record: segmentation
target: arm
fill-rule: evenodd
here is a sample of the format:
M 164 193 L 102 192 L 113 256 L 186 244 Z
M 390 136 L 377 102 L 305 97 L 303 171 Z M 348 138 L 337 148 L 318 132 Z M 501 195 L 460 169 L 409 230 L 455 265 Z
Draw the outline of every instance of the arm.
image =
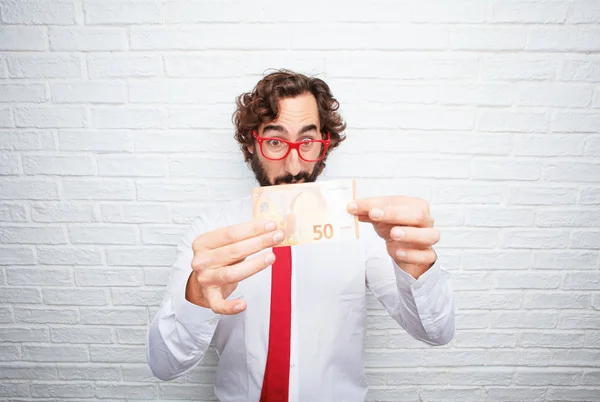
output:
M 193 256 L 192 243 L 194 239 L 206 230 L 205 223 L 201 218 L 194 222 L 178 245 L 176 260 L 171 268 L 171 272 L 164 299 L 150 326 L 147 334 L 146 353 L 148 363 L 154 375 L 161 380 L 171 380 L 185 373 L 202 360 L 215 332 L 220 316 L 208 308 L 201 307 L 192 303 L 186 299 L 186 286 L 192 270 L 191 264 Z
M 455 312 L 449 273 L 441 267 L 439 260 L 416 280 L 409 274 L 401 269 L 388 254 L 385 246 L 385 242 L 375 236 L 371 236 L 367 241 L 366 248 L 366 277 L 367 285 L 373 294 L 382 304 L 393 318 L 414 338 L 431 345 L 444 345 L 452 340 L 455 330 Z M 365 232 L 372 234 L 373 230 L 365 225 Z

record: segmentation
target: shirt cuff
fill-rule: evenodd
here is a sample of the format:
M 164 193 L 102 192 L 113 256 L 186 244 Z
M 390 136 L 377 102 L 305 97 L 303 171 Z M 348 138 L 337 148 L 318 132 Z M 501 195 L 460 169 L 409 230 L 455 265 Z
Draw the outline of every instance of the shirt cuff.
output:
M 176 291 L 172 302 L 174 313 L 176 320 L 186 327 L 190 332 L 197 333 L 203 333 L 208 329 L 212 334 L 222 315 L 216 313 L 209 308 L 196 305 L 187 300 L 185 296 L 187 281 L 183 283 L 183 287 Z
M 392 259 L 398 287 L 402 290 L 412 292 L 414 297 L 415 297 L 427 294 L 437 287 L 444 278 L 442 274 L 441 264 L 439 259 L 425 272 L 416 279 L 398 266 L 396 262 Z

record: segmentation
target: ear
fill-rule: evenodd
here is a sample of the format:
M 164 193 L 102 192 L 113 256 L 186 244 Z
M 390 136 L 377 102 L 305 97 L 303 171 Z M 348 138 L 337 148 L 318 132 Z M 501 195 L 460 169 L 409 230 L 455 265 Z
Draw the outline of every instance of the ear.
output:
M 247 148 L 250 153 L 253 154 L 254 154 L 254 147 L 253 145 L 249 145 L 251 146 L 247 146 L 249 147 Z

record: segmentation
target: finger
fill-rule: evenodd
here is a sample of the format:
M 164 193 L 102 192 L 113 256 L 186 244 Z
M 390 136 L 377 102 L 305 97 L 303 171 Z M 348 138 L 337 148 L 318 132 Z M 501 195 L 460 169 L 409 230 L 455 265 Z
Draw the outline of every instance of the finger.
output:
M 348 204 L 347 211 L 355 215 L 367 215 L 370 210 L 375 207 L 379 208 L 383 208 L 389 206 L 397 204 L 402 204 L 411 202 L 411 198 L 404 196 L 386 196 L 382 197 L 378 197 L 366 198 L 354 200 Z
M 389 250 L 391 255 L 396 255 L 396 261 L 400 261 L 407 264 L 421 265 L 425 266 L 428 265 L 432 265 L 437 259 L 437 255 L 433 249 L 422 249 L 400 248 L 395 248 L 393 251 Z
M 194 250 L 200 249 L 207 250 L 211 250 L 264 234 L 272 232 L 278 227 L 275 221 L 264 219 L 259 219 L 248 222 L 221 228 L 201 235 L 195 239 L 192 246 Z
M 242 300 L 238 299 L 234 299 L 230 300 L 224 299 L 220 289 L 217 287 L 206 288 L 206 297 L 209 303 L 210 308 L 217 314 L 221 314 L 228 315 L 237 314 L 246 309 L 246 302 Z
M 268 248 L 275 246 L 284 239 L 283 231 L 279 230 L 274 233 L 269 233 L 224 246 L 217 249 L 206 252 L 204 256 L 208 261 L 205 267 L 214 268 L 232 265 L 239 261 L 243 260 L 247 257 Z
M 417 248 L 427 248 L 437 243 L 440 239 L 440 233 L 438 229 L 432 228 L 421 228 L 397 226 L 391 229 L 390 236 L 392 240 L 399 241 L 417 246 Z
M 395 205 L 378 208 L 380 207 L 375 207 L 369 210 L 368 215 L 369 219 L 374 222 L 379 222 L 404 226 L 429 227 L 433 226 L 433 219 L 424 211 L 416 207 L 410 207 L 402 205 Z
M 233 265 L 215 269 L 208 272 L 209 280 L 211 283 L 222 286 L 228 284 L 237 283 L 263 270 L 269 266 L 272 265 L 276 258 L 274 253 L 268 252 Z

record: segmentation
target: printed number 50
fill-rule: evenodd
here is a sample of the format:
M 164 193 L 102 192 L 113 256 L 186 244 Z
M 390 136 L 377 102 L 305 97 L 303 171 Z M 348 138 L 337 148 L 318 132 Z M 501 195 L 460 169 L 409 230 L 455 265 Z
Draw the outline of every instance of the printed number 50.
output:
M 334 234 L 334 232 L 333 228 L 331 224 L 327 224 L 325 225 L 324 225 L 323 229 L 321 229 L 322 225 L 314 225 L 313 228 L 315 236 L 314 240 L 320 240 L 324 237 L 328 239 L 332 238 Z

